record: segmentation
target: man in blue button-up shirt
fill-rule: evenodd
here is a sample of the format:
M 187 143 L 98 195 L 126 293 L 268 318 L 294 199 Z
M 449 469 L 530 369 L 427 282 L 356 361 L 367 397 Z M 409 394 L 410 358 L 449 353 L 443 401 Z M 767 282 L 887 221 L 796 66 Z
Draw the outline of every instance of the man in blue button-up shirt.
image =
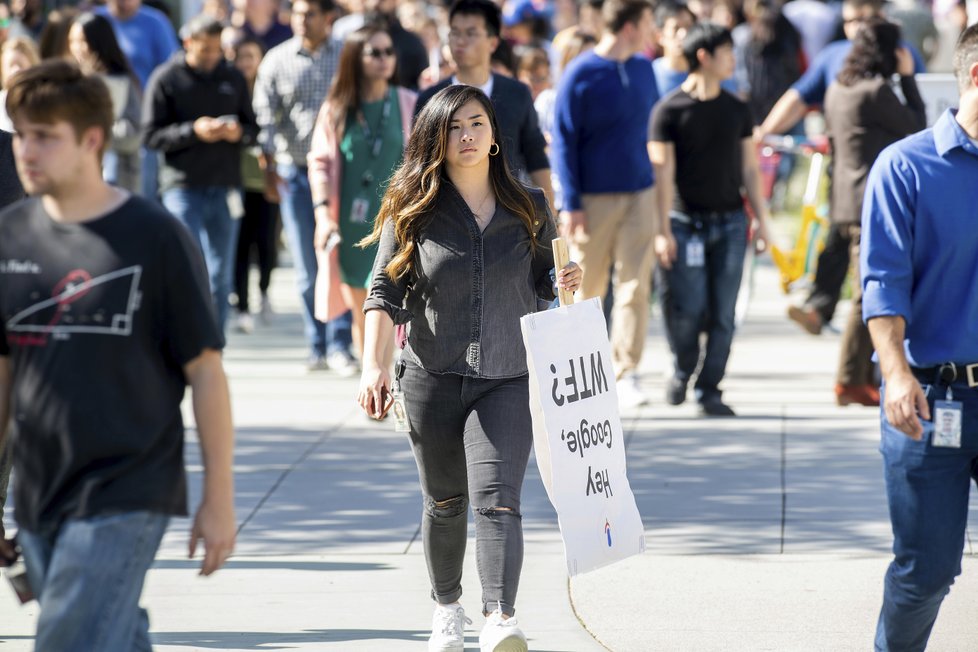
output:
M 869 175 L 863 209 L 861 265 L 864 292 L 863 313 L 878 354 L 884 382 L 881 447 L 896 555 L 886 574 L 883 605 L 876 637 L 876 651 L 924 650 L 943 598 L 961 568 L 971 480 L 978 480 L 978 298 L 978 114 L 978 25 L 964 31 L 955 51 L 955 70 L 961 94 L 959 110 L 947 110 L 934 127 L 902 140 L 883 151 Z

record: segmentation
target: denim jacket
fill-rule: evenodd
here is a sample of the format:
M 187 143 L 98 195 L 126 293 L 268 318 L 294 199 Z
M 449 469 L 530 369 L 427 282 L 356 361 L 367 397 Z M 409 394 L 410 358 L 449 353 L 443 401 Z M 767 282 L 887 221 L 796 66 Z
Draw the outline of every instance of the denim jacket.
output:
M 531 253 L 530 238 L 522 221 L 500 205 L 483 233 L 467 205 L 450 181 L 442 180 L 442 189 L 418 238 L 412 271 L 394 283 L 384 270 L 397 251 L 391 220 L 382 231 L 365 310 L 385 310 L 397 324 L 409 324 L 406 354 L 427 371 L 483 378 L 514 378 L 528 373 L 519 321 L 522 316 L 538 310 L 538 297 L 549 301 L 555 297 L 550 273 L 554 265 L 551 241 L 556 235 L 556 225 L 541 190 L 530 190 L 536 209 L 536 253 Z

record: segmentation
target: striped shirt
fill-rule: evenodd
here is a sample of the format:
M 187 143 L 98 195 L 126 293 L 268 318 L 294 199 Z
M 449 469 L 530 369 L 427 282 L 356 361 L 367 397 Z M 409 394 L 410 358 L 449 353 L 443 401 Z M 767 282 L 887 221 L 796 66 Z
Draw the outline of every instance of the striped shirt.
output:
M 330 38 L 314 53 L 303 48 L 301 37 L 295 37 L 269 50 L 260 65 L 254 91 L 254 109 L 260 130 L 259 143 L 266 154 L 274 155 L 277 163 L 305 166 L 317 116 L 337 70 L 342 43 Z

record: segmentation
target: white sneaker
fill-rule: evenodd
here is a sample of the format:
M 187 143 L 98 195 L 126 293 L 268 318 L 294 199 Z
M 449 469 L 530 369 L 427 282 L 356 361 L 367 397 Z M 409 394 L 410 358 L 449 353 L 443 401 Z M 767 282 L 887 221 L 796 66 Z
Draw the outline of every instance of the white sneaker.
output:
M 449 605 L 436 605 L 432 621 L 432 633 L 428 642 L 428 652 L 464 652 L 464 630 L 466 624 L 472 624 L 471 620 L 465 616 L 464 609 L 457 603 Z
M 504 619 L 501 611 L 497 609 L 488 616 L 479 638 L 480 652 L 528 652 L 527 638 L 519 627 L 516 617 Z
M 259 313 L 259 319 L 263 325 L 268 325 L 271 323 L 274 313 L 269 297 L 266 295 L 261 297 L 261 305 Z
M 249 334 L 254 331 L 254 321 L 252 316 L 246 312 L 241 312 L 236 316 L 234 328 L 237 333 Z
M 351 377 L 359 373 L 359 368 L 357 362 L 349 352 L 343 351 L 335 351 L 327 356 L 326 361 L 329 369 L 335 372 L 342 377 Z
M 629 374 L 617 381 L 616 386 L 620 408 L 631 408 L 645 405 L 649 402 L 648 398 L 642 391 L 640 387 L 637 374 Z

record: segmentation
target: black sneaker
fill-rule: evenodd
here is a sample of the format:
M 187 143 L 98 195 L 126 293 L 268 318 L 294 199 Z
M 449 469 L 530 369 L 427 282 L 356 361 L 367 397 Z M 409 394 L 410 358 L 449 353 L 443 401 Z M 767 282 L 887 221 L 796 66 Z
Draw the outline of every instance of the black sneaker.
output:
M 671 377 L 667 383 L 665 397 L 666 401 L 669 405 L 678 406 L 685 402 L 687 390 L 687 383 L 677 378 Z
M 715 396 L 703 399 L 700 403 L 700 410 L 702 415 L 714 417 L 731 417 L 736 416 L 735 412 L 727 405 L 723 402 L 719 396 Z

